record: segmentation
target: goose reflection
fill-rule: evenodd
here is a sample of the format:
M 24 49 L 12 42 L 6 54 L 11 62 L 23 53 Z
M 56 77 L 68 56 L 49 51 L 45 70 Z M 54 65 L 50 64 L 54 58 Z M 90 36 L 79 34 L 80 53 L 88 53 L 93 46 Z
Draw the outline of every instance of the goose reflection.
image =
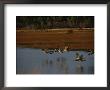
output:
M 82 74 L 84 71 L 84 69 L 82 65 L 80 64 L 79 63 L 76 67 L 76 74 Z

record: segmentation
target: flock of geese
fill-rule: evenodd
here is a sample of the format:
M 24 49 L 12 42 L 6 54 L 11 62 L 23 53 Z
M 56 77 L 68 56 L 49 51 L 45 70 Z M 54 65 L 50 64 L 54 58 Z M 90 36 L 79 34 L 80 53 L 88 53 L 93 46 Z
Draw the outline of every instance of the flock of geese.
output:
M 61 53 L 69 51 L 68 50 L 68 46 L 65 46 L 64 49 L 57 49 L 51 50 L 45 49 L 41 50 L 45 53 L 54 54 L 52 53 L 57 52 L 61 54 Z M 81 54 L 80 56 L 79 52 L 76 52 L 75 58 L 74 61 L 82 61 L 80 62 L 85 61 L 86 61 L 86 58 Z M 88 51 L 88 55 L 91 55 L 95 52 L 92 51 Z
M 68 46 L 65 46 L 64 49 L 59 49 L 61 48 L 52 50 L 45 49 L 41 50 L 45 53 L 54 54 L 52 53 L 57 52 L 61 54 L 61 53 L 69 51 L 68 50 Z

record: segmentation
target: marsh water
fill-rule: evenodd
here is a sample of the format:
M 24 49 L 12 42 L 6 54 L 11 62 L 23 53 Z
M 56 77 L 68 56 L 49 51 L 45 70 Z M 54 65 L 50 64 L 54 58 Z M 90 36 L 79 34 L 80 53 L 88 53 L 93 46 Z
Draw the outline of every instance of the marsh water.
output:
M 16 52 L 16 73 L 19 74 L 94 74 L 94 54 L 89 54 L 89 52 L 85 51 L 73 51 L 57 52 L 53 52 L 47 53 L 42 50 L 43 49 L 27 48 L 23 48 L 17 47 Z M 76 53 L 80 54 L 78 55 L 84 55 L 82 56 L 86 59 L 83 61 L 79 61 L 81 60 L 77 61 L 76 58 Z

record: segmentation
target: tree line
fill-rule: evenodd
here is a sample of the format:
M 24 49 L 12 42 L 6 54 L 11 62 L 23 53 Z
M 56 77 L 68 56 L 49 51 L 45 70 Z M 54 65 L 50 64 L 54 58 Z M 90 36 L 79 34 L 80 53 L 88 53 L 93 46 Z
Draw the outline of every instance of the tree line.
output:
M 33 29 L 37 29 L 35 30 L 40 29 L 48 29 L 46 28 L 51 29 L 55 28 L 53 29 L 60 28 L 94 28 L 94 16 L 16 16 L 16 28 L 22 28 Z

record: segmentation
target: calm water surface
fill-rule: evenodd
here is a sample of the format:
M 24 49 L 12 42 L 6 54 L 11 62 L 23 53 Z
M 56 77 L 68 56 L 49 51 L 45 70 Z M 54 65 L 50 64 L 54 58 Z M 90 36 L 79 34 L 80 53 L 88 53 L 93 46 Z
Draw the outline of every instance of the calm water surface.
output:
M 44 52 L 40 49 L 28 48 L 21 48 L 17 47 L 17 55 L 16 66 L 17 74 L 94 74 L 94 54 L 90 55 L 88 55 L 88 52 L 84 51 L 71 51 L 63 52 L 64 53 L 55 52 L 51 54 L 48 53 L 48 54 Z M 78 52 L 81 56 L 82 54 L 86 60 L 87 61 L 75 61 L 76 57 L 76 53 Z

